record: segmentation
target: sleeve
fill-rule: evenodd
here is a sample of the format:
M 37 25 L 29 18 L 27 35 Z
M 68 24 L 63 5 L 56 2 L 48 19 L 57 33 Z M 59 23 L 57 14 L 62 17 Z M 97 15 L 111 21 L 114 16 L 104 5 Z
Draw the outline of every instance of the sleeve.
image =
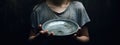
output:
M 90 19 L 85 9 L 85 8 L 81 2 L 77 2 L 77 6 L 78 18 L 78 23 L 81 27 L 85 25 L 86 23 L 90 22 Z
M 32 32 L 36 33 L 37 27 L 37 21 L 36 12 L 32 12 L 30 19 L 31 17 L 31 28 Z
M 38 6 L 40 5 L 36 5 L 33 9 L 33 13 L 32 11 L 30 18 L 31 22 L 31 26 L 32 32 L 36 33 L 39 32 L 38 27 L 38 21 L 39 23 L 38 18 L 39 16 L 37 15 L 39 15 L 38 12 L 38 11 L 42 8 Z

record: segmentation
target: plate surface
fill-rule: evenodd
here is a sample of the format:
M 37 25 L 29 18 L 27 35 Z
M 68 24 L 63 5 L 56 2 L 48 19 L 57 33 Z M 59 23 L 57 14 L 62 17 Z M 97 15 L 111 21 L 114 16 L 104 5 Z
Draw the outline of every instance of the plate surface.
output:
M 62 19 L 54 19 L 47 21 L 43 24 L 42 29 L 44 30 L 48 30 L 48 33 L 53 32 L 55 32 L 53 33 L 57 36 L 63 36 L 72 34 L 78 31 L 79 25 L 75 22 L 70 20 Z

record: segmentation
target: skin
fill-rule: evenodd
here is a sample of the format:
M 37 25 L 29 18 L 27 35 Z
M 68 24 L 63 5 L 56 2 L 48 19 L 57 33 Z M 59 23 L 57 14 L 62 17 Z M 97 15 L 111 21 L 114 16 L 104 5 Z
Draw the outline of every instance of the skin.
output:
M 73 36 L 75 39 L 81 42 L 88 42 L 89 40 L 89 35 L 87 26 L 83 26 L 80 30 L 79 28 L 79 31 L 75 34 Z M 50 1 L 51 0 L 46 0 L 47 5 L 54 11 L 60 13 L 64 11 L 65 11 L 65 9 L 69 6 L 70 2 L 71 1 L 64 0 L 63 3 L 62 3 L 58 5 L 53 5 L 55 4 Z M 46 35 L 47 34 L 49 36 L 54 36 L 54 32 L 51 32 L 49 35 L 47 30 L 39 30 L 41 31 L 37 34 L 40 35 L 38 34 Z M 29 39 L 30 40 L 32 40 L 37 37 L 35 33 L 31 31 L 30 34 L 31 32 Z M 39 27 L 41 28 L 42 26 L 40 23 Z

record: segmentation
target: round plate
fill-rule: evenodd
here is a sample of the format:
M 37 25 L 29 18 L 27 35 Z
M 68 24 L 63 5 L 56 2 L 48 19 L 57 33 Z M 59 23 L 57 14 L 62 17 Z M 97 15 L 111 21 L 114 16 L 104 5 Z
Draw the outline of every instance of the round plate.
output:
M 79 25 L 75 22 L 70 20 L 64 19 L 54 19 L 47 21 L 43 24 L 42 29 L 44 30 L 48 30 L 48 33 L 53 32 L 55 32 L 53 33 L 57 36 L 61 36 L 70 35 L 78 31 Z

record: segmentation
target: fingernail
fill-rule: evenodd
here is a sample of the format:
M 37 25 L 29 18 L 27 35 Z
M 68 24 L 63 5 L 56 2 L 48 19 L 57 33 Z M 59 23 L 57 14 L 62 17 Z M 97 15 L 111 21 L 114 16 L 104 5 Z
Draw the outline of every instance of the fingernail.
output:
M 40 33 L 44 33 L 44 31 L 40 31 Z
M 77 36 L 77 34 L 74 34 L 74 36 Z
M 78 27 L 78 29 L 81 29 L 81 27 Z
M 38 26 L 43 26 L 41 24 Z

